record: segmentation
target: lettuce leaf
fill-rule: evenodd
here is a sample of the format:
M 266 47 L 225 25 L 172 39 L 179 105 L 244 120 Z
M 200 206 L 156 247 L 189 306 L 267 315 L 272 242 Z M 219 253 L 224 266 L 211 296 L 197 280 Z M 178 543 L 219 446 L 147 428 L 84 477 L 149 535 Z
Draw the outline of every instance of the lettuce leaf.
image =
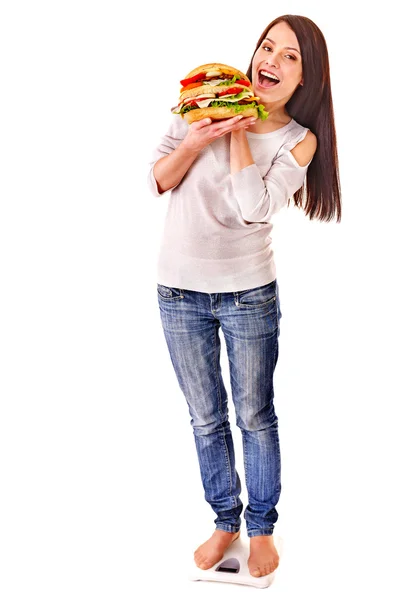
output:
M 265 120 L 268 118 L 269 114 L 270 113 L 266 111 L 264 105 L 259 104 L 258 106 L 257 104 L 258 111 L 258 115 L 261 120 Z
M 228 79 L 216 84 L 216 86 L 231 85 L 235 83 L 236 81 L 240 79 L 237 75 L 234 75 L 232 79 Z M 211 83 L 210 81 L 207 81 L 203 82 L 203 85 L 211 85 Z M 247 82 L 248 87 L 251 85 L 250 82 Z
M 225 81 L 217 85 L 230 85 L 235 83 L 238 78 L 235 74 L 231 80 L 229 80 Z

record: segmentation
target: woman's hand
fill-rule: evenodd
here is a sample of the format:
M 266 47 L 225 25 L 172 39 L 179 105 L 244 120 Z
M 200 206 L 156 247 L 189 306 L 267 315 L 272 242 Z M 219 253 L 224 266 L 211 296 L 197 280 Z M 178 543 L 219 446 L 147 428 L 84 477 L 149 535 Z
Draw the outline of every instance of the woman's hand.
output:
M 185 147 L 198 152 L 213 141 L 228 133 L 235 131 L 242 130 L 252 125 L 257 120 L 252 117 L 242 117 L 242 115 L 221 120 L 212 120 L 208 118 L 197 121 L 190 124 L 188 131 L 182 143 Z

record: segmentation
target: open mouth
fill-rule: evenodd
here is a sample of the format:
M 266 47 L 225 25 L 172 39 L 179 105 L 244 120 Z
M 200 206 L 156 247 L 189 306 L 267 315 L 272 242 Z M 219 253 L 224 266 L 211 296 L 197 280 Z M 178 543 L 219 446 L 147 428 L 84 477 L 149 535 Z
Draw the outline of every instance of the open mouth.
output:
M 258 82 L 260 86 L 266 88 L 270 88 L 274 87 L 280 83 L 280 80 L 271 74 L 269 74 L 265 71 L 261 69 L 258 73 Z

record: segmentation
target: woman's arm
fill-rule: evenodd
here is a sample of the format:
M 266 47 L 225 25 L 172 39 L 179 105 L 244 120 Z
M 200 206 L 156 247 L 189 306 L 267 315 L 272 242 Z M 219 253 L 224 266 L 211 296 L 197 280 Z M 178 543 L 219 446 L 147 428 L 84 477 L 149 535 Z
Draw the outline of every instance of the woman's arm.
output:
M 230 167 L 232 175 L 237 172 L 250 165 L 255 163 L 252 156 L 246 134 L 245 130 L 240 130 L 232 131 L 231 135 L 230 150 Z
M 230 159 L 231 175 L 254 163 L 245 131 L 243 130 L 237 130 L 231 133 Z M 317 138 L 309 129 L 304 139 L 296 145 L 291 152 L 299 166 L 303 167 L 310 163 L 314 155 L 317 148 Z
M 268 222 L 288 201 L 299 188 L 303 185 L 308 167 L 314 154 L 315 137 L 306 135 L 303 141 L 299 142 L 296 147 L 301 149 L 294 148 L 290 150 L 284 145 L 274 159 L 268 172 L 262 177 L 259 169 L 252 157 L 248 141 L 244 132 L 235 132 L 231 134 L 230 151 L 231 173 L 232 186 L 244 220 L 251 222 Z M 301 160 L 301 164 L 296 161 Z
M 153 170 L 159 193 L 161 194 L 177 185 L 182 179 L 199 154 L 199 150 L 192 149 L 182 142 L 179 146 L 168 155 L 159 159 L 154 165 Z
M 243 118 L 240 114 L 235 117 L 213 122 L 208 118 L 194 122 L 188 127 L 187 133 L 179 145 L 174 148 L 169 154 L 158 159 L 154 164 L 152 170 L 156 185 L 158 194 L 162 194 L 178 185 L 181 181 L 203 148 L 213 141 L 230 132 L 236 131 L 240 128 L 248 126 L 249 118 Z M 172 146 L 170 138 L 167 137 L 163 145 L 163 151 L 166 152 L 167 144 Z M 152 181 L 152 177 L 150 174 L 150 184 L 155 194 L 155 186 Z

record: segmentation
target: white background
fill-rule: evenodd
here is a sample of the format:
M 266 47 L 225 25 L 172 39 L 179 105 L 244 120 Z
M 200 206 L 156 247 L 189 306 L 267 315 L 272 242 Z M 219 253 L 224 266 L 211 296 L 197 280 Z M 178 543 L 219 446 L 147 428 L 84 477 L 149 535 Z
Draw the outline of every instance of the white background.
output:
M 218 61 L 246 70 L 259 35 L 270 21 L 284 13 L 310 17 L 324 33 L 329 53 L 343 204 L 342 223 L 318 223 L 293 206 L 276 217 L 273 237 L 283 317 L 275 389 L 282 458 L 282 490 L 276 534 L 284 539 L 284 551 L 273 586 L 262 592 L 282 599 L 415 598 L 416 524 L 415 348 L 416 332 L 416 227 L 414 94 L 415 35 L 405 1 L 384 14 L 381 3 L 357 2 L 346 8 L 321 2 L 203 3 L 160 2 L 143 5 L 133 1 L 3 2 L 0 15 L 1 96 L 0 341 L 1 346 L 0 485 L 0 595 L 2 599 L 107 600 L 163 597 L 167 594 L 232 597 L 258 593 L 254 588 L 187 581 L 187 573 L 195 548 L 212 534 L 215 516 L 204 499 L 188 410 L 173 371 L 160 322 L 156 286 L 156 260 L 169 194 L 156 200 L 146 187 L 147 163 L 166 127 L 179 94 L 179 80 L 199 64 Z M 240 431 L 236 428 L 224 340 L 221 333 L 223 377 L 227 388 L 239 472 L 243 481 Z

